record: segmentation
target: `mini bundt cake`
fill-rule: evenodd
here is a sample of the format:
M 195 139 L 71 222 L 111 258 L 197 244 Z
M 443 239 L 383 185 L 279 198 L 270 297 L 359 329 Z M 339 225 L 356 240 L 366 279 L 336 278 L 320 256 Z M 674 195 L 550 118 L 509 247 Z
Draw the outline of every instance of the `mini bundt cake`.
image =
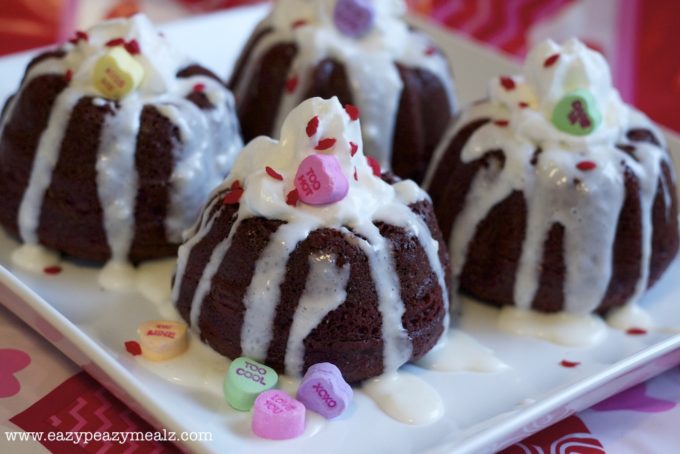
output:
M 272 12 L 256 29 L 237 63 L 229 84 L 234 93 L 244 138 L 246 142 L 260 135 L 271 135 L 278 132 L 286 115 L 303 100 L 317 96 L 328 98 L 336 95 L 343 104 L 355 105 L 362 111 L 362 131 L 367 154 L 376 158 L 384 169 L 389 169 L 401 177 L 421 182 L 433 152 L 448 124 L 455 106 L 453 83 L 446 58 L 425 35 L 411 29 L 403 20 L 405 6 L 402 0 L 279 0 L 274 4 Z
M 85 32 L 78 32 L 75 38 L 58 49 L 43 53 L 30 62 L 17 93 L 4 106 L 0 130 L 0 223 L 26 245 L 14 258 L 21 263 L 40 257 L 40 245 L 75 258 L 99 262 L 123 263 L 174 255 L 181 240 L 181 232 L 191 226 L 211 191 L 223 180 L 242 145 L 231 94 L 210 71 L 177 54 L 144 16 L 138 15 L 126 20 L 113 20 L 102 23 Z M 40 264 L 23 263 L 38 269 Z
M 329 361 L 337 366 L 351 383 L 394 370 L 410 360 L 418 359 L 432 348 L 448 327 L 447 255 L 429 198 L 413 181 L 405 180 L 390 184 L 381 178 L 378 163 L 365 157 L 355 107 L 343 108 L 337 99 L 311 98 L 292 111 L 284 123 L 280 142 L 260 136 L 242 150 L 228 179 L 217 189 L 194 228 L 186 233 L 186 241 L 180 248 L 172 298 L 181 315 L 213 349 L 230 358 L 246 356 L 298 377 L 312 364 Z
M 444 236 L 448 237 L 454 278 L 462 291 L 487 302 L 546 312 L 564 311 L 585 314 L 634 303 L 646 289 L 655 283 L 672 261 L 678 249 L 678 219 L 674 169 L 662 134 L 643 114 L 623 103 L 612 84 L 609 68 L 603 56 L 572 39 L 561 46 L 551 41 L 542 42 L 530 53 L 521 76 L 495 78 L 490 82 L 489 97 L 465 109 L 450 129 L 435 154 L 425 185 L 431 195 Z

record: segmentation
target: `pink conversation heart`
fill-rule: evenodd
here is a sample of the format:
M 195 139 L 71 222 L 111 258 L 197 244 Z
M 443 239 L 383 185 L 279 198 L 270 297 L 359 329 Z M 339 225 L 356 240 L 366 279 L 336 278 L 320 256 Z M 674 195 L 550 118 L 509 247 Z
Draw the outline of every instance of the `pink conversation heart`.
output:
M 255 434 L 263 438 L 275 440 L 281 440 L 294 438 L 300 435 L 304 432 L 305 424 L 305 408 L 302 403 L 294 399 L 284 392 L 279 390 L 270 390 L 262 393 L 255 399 L 252 418 L 252 429 Z
M 30 356 L 23 351 L 14 349 L 0 349 L 0 398 L 4 398 L 13 396 L 19 393 L 21 385 L 15 374 L 25 368 L 30 364 L 31 360 Z
M 373 6 L 369 0 L 338 0 L 335 7 L 334 14 L 334 22 L 339 31 L 345 35 L 354 38 L 359 38 L 367 34 L 373 26 L 375 18 L 375 11 Z
M 674 408 L 677 404 L 673 402 L 648 396 L 646 392 L 646 383 L 641 383 L 606 400 L 592 407 L 593 410 L 600 411 L 608 411 L 627 410 L 648 413 L 658 413 L 668 411 Z
M 333 155 L 314 154 L 305 158 L 301 163 L 297 171 L 294 184 L 301 201 L 310 205 L 324 205 L 334 203 L 343 199 L 347 194 L 349 188 L 347 179 L 343 173 L 337 157 Z

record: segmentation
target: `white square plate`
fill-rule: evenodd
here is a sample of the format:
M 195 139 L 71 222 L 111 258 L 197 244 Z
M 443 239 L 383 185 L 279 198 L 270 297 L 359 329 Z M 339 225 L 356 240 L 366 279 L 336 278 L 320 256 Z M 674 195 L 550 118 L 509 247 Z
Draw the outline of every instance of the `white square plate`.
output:
M 138 323 L 163 317 L 163 307 L 155 305 L 138 294 L 116 295 L 98 289 L 95 269 L 66 262 L 59 276 L 35 275 L 15 269 L 10 262 L 10 253 L 18 244 L 0 232 L 0 300 L 75 361 L 155 425 L 174 431 L 212 431 L 213 442 L 183 443 L 183 447 L 195 452 L 261 453 L 266 452 L 297 453 L 303 452 L 354 453 L 399 452 L 473 452 L 498 450 L 596 402 L 680 363 L 680 308 L 676 297 L 680 292 L 680 263 L 677 259 L 660 282 L 641 301 L 661 328 L 645 336 L 631 336 L 609 329 L 605 340 L 595 347 L 574 349 L 501 333 L 495 328 L 496 310 L 470 303 L 461 322 L 462 329 L 490 348 L 511 368 L 495 374 L 429 372 L 410 365 L 405 368 L 429 382 L 443 397 L 446 411 L 442 419 L 428 426 L 408 426 L 390 419 L 365 395 L 358 391 L 349 412 L 338 420 L 320 425 L 317 417 L 305 436 L 291 441 L 273 442 L 258 439 L 249 432 L 250 415 L 231 410 L 222 398 L 220 384 L 227 362 L 195 344 L 190 354 L 172 361 L 188 361 L 182 375 L 160 375 L 149 370 L 143 361 L 125 353 L 123 342 L 134 338 Z M 226 75 L 257 20 L 266 12 L 264 7 L 235 9 L 162 27 L 171 41 L 198 60 L 221 74 Z M 426 25 L 453 62 L 460 99 L 465 103 L 484 95 L 488 78 L 501 73 L 516 73 L 517 65 L 465 40 Z M 0 59 L 0 100 L 14 91 L 31 53 Z M 668 137 L 676 163 L 680 163 L 680 140 Z M 568 369 L 558 364 L 564 359 L 582 362 L 578 368 Z M 187 384 L 187 377 L 200 381 L 199 387 Z

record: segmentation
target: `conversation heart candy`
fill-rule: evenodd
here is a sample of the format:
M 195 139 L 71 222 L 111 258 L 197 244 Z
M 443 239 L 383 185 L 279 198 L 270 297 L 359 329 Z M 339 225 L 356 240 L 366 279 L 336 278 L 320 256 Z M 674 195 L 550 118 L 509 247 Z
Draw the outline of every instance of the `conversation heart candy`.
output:
M 280 390 L 270 390 L 259 395 L 254 402 L 251 427 L 254 433 L 263 438 L 274 440 L 282 440 L 294 438 L 300 435 L 304 432 L 305 424 L 305 406 L 300 402 L 294 399 L 284 392 Z
M 294 183 L 301 201 L 310 205 L 324 205 L 336 202 L 342 200 L 347 194 L 349 186 L 348 181 L 343 173 L 337 157 L 333 155 L 314 154 L 305 158 L 301 163 L 297 171 Z
M 235 409 L 241 411 L 250 411 L 256 398 L 259 394 L 275 387 L 278 381 L 278 375 L 273 369 L 248 358 L 240 357 L 232 361 L 224 381 L 224 392 L 227 402 Z
M 165 321 L 149 321 L 139 325 L 138 330 L 142 354 L 146 358 L 155 361 L 164 361 L 178 356 L 186 351 L 188 347 L 187 325 L 181 322 Z
M 335 7 L 333 16 L 334 22 L 338 30 L 343 34 L 352 38 L 359 38 L 369 33 L 373 26 L 375 19 L 375 10 L 370 0 L 338 0 Z
M 557 129 L 571 135 L 582 136 L 590 134 L 598 127 L 602 120 L 602 117 L 598 109 L 596 101 L 588 91 L 584 90 L 576 90 L 566 95 L 558 102 L 553 111 L 552 118 L 552 122 Z
M 144 77 L 144 70 L 141 64 L 134 59 L 123 47 L 114 47 L 107 51 L 105 55 L 100 58 L 95 65 L 92 77 L 92 81 L 96 89 L 105 97 L 111 99 L 121 99 L 137 88 L 141 83 Z
M 321 415 L 327 419 L 335 418 L 344 412 L 353 398 L 353 392 L 351 387 L 345 382 L 339 369 L 334 365 L 330 363 L 319 363 L 310 367 L 307 371 L 298 390 L 296 398 L 305 405 L 306 408 L 315 412 Z

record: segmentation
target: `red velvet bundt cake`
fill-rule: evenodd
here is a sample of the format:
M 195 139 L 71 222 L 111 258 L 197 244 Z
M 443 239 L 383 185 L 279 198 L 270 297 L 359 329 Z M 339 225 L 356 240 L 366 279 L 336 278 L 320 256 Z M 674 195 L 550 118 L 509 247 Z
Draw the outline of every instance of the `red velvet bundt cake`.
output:
M 85 32 L 78 32 L 75 38 L 58 49 L 44 53 L 32 60 L 17 92 L 6 104 L 2 116 L 0 143 L 0 222 L 11 233 L 20 237 L 26 246 L 14 255 L 17 262 L 40 269 L 41 245 L 76 258 L 118 264 L 174 255 L 183 230 L 191 226 L 211 190 L 223 180 L 242 145 L 231 94 L 210 71 L 178 55 L 143 15 L 129 19 L 105 22 Z
M 355 107 L 344 110 L 336 97 L 329 101 L 314 97 L 293 110 L 284 123 L 280 142 L 263 137 L 254 140 L 241 152 L 228 179 L 218 188 L 180 250 L 173 291 L 173 301 L 182 316 L 214 350 L 231 358 L 247 356 L 297 377 L 312 364 L 328 361 L 338 366 L 347 380 L 354 382 L 397 369 L 407 361 L 418 359 L 433 347 L 448 327 L 447 255 L 428 196 L 413 181 L 405 180 L 390 184 L 382 179 L 376 162 L 365 159 Z
M 646 289 L 654 284 L 672 261 L 678 249 L 678 215 L 673 166 L 661 132 L 641 113 L 623 103 L 611 83 L 610 69 L 602 56 L 573 39 L 560 46 L 548 40 L 531 51 L 521 76 L 494 78 L 490 83 L 489 98 L 467 108 L 454 123 L 434 157 L 426 182 L 444 235 L 449 241 L 453 273 L 462 291 L 487 302 L 547 312 L 565 311 L 584 314 L 634 303 Z
M 397 175 L 421 182 L 432 153 L 446 128 L 455 105 L 453 84 L 446 59 L 426 36 L 409 28 L 402 18 L 406 8 L 401 0 L 277 0 L 271 13 L 256 29 L 237 63 L 229 84 L 234 93 L 245 141 L 249 141 L 257 136 L 277 134 L 287 113 L 304 100 L 316 96 L 327 98 L 338 96 L 342 104 L 356 105 L 362 111 L 362 131 L 367 154 L 376 158 L 383 168 L 392 170 Z

